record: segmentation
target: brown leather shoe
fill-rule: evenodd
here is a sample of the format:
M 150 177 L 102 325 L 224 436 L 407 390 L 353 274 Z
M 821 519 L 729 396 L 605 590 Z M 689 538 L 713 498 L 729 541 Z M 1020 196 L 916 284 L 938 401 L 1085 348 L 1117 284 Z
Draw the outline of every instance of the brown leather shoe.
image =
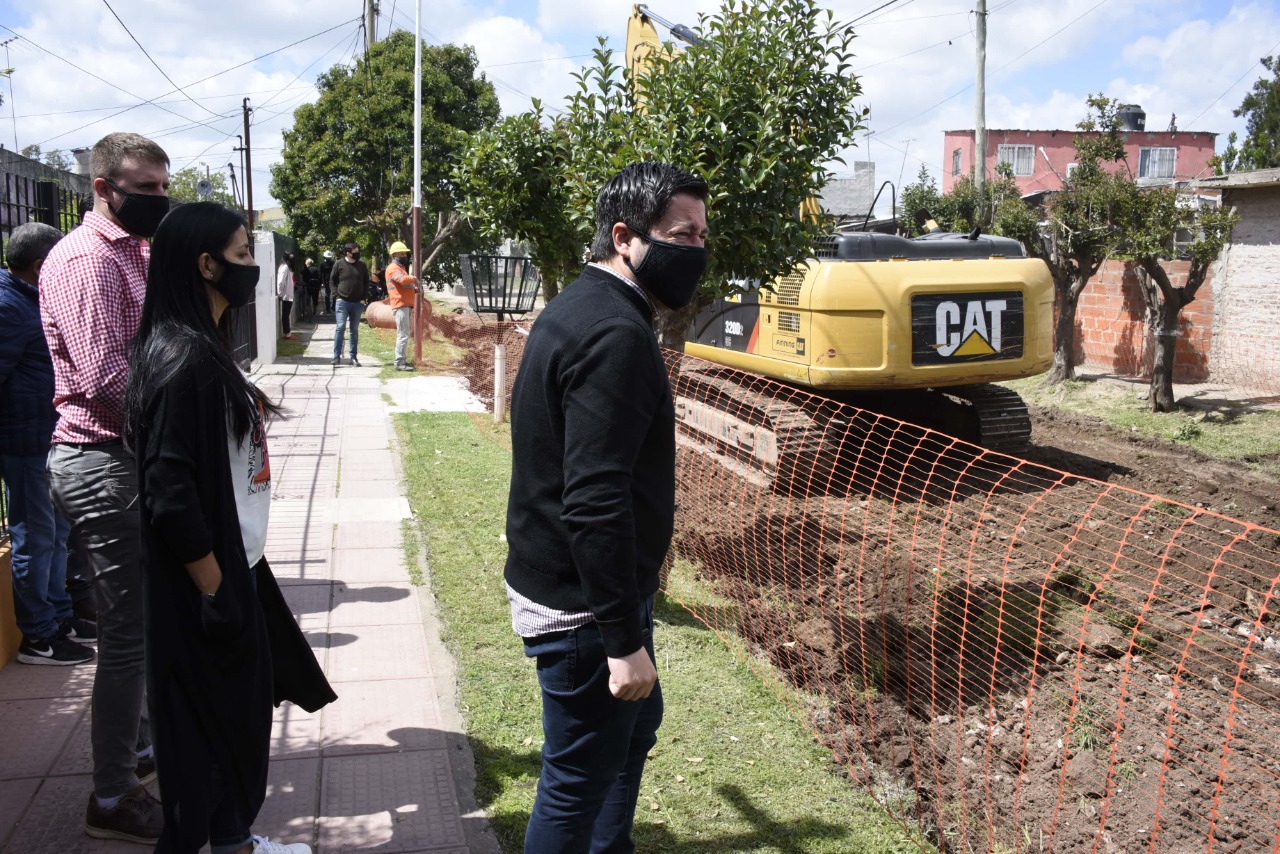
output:
M 122 798 L 113 809 L 107 810 L 98 806 L 95 796 L 91 793 L 85 817 L 85 832 L 93 838 L 121 840 L 143 844 L 153 844 L 158 840 L 163 826 L 163 814 L 160 802 L 140 785 Z

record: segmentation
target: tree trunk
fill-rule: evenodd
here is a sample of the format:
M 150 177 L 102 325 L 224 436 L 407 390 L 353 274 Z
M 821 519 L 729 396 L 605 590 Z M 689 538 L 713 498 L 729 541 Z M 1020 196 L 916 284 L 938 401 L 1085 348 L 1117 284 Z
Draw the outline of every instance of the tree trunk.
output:
M 1046 384 L 1053 385 L 1075 379 L 1074 335 L 1079 293 L 1078 289 L 1069 287 L 1056 289 L 1058 292 L 1058 315 L 1055 327 L 1053 363 L 1046 380 Z
M 1155 336 L 1154 358 L 1149 397 L 1149 408 L 1155 412 L 1170 412 L 1177 411 L 1177 405 L 1173 389 L 1173 376 L 1175 364 L 1177 332 L 1180 309 L 1176 300 L 1165 299 L 1159 307 L 1159 324 Z
M 559 292 L 559 283 L 555 281 L 550 277 L 544 274 L 541 283 L 541 289 L 544 305 L 549 303 Z
M 660 313 L 656 324 L 660 343 L 664 347 L 682 351 L 686 342 L 689 329 L 700 308 L 709 302 L 707 298 L 699 297 L 682 309 Z

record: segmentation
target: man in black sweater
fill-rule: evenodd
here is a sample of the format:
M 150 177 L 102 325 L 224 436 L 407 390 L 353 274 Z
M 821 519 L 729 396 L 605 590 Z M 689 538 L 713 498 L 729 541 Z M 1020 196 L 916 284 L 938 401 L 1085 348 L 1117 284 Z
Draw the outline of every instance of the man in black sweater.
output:
M 598 196 L 591 259 L 584 272 L 544 309 L 532 328 L 512 394 L 513 471 L 507 519 L 508 556 L 505 573 L 515 632 L 523 637 L 526 655 L 536 658 L 543 701 L 544 738 L 542 775 L 524 846 L 528 853 L 633 852 L 631 833 L 641 774 L 662 717 L 662 700 L 654 661 L 651 608 L 673 529 L 675 482 L 674 408 L 665 365 L 651 324 L 657 311 L 687 306 L 706 267 L 706 182 L 671 165 L 639 162 L 610 179 Z

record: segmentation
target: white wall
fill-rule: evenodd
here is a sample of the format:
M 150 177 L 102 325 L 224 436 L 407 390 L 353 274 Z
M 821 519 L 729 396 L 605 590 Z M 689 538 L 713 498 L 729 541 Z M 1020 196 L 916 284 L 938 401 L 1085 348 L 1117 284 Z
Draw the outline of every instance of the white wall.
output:
M 275 271 L 278 265 L 274 235 L 270 232 L 254 231 L 254 258 L 259 266 L 259 279 L 256 291 L 256 322 L 257 356 L 254 362 L 254 367 L 274 364 L 277 356 L 278 332 L 280 328 L 279 303 L 275 294 Z

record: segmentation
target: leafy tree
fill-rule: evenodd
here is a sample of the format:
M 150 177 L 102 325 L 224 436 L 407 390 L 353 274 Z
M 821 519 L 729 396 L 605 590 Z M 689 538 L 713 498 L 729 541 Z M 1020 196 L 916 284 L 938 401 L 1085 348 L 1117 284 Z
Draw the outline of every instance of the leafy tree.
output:
M 22 148 L 20 154 L 27 158 L 40 161 L 49 166 L 69 172 L 74 166 L 74 160 L 69 154 L 65 154 L 59 149 L 54 149 L 47 151 L 42 151 L 39 145 L 32 144 Z
M 1079 296 L 1105 260 L 1115 252 L 1123 237 L 1117 219 L 1117 207 L 1131 192 L 1134 183 L 1129 175 L 1104 169 L 1104 164 L 1120 162 L 1124 156 L 1123 141 L 1120 136 L 1119 101 L 1099 95 L 1089 97 L 1087 117 L 1076 126 L 1085 133 L 1074 138 L 1078 167 L 1048 203 L 1048 220 L 1043 240 L 1029 242 L 1031 253 L 1046 260 L 1054 283 L 1057 314 L 1053 363 L 1046 381 L 1050 385 L 1075 378 L 1074 336 Z
M 321 75 L 316 85 L 321 95 L 315 103 L 297 108 L 294 127 L 285 132 L 282 162 L 273 167 L 271 190 L 290 219 L 293 236 L 307 247 L 335 246 L 352 239 L 366 247 L 384 247 L 397 239 L 410 242 L 413 164 L 414 36 L 397 30 L 351 67 L 339 64 Z M 444 275 L 434 265 L 444 260 L 444 270 L 456 269 L 456 252 L 475 238 L 456 211 L 458 199 L 450 174 L 451 163 L 464 148 L 470 135 L 493 124 L 500 109 L 491 83 L 476 74 L 477 59 L 473 48 L 449 44 L 440 46 L 422 45 L 422 204 L 425 231 L 434 222 L 436 229 L 419 261 L 425 283 Z
M 568 172 L 563 128 L 554 126 L 544 117 L 541 104 L 535 100 L 532 112 L 504 118 L 489 130 L 474 135 L 455 172 L 463 202 L 462 210 L 483 233 L 495 239 L 515 235 L 529 244 L 531 256 L 541 275 L 544 301 L 553 298 L 581 269 L 585 241 L 578 225 L 570 217 L 571 200 L 564 177 Z
M 509 185 L 486 187 L 479 157 L 465 158 L 458 179 L 469 187 L 466 208 L 476 216 L 486 213 L 495 218 L 486 228 L 505 230 L 532 244 L 541 259 L 556 258 L 556 277 L 581 264 L 567 260 L 581 252 L 593 234 L 594 198 L 605 181 L 627 164 L 644 159 L 672 162 L 705 177 L 711 188 L 710 263 L 699 302 L 740 289 L 740 279 L 770 280 L 789 272 L 811 252 L 814 239 L 826 231 L 826 224 L 797 216 L 801 204 L 820 190 L 826 178 L 823 166 L 852 144 L 867 112 L 853 106 L 862 89 L 850 70 L 853 31 L 811 0 L 728 0 L 720 11 L 703 19 L 696 31 L 702 43 L 677 50 L 669 44 L 651 55 L 648 68 L 635 77 L 612 62 L 603 38 L 592 64 L 577 74 L 578 87 L 568 99 L 564 116 L 548 126 L 537 108 L 528 119 L 541 129 L 536 142 L 512 134 L 484 141 L 484 145 L 517 149 L 501 157 L 510 163 L 537 162 L 550 171 L 527 180 L 555 185 L 559 195 L 539 205 L 509 206 L 500 200 Z M 665 319 L 664 341 L 679 344 L 697 307 L 698 303 Z
M 200 196 L 197 191 L 197 186 L 200 181 L 205 179 L 205 164 L 201 163 L 197 166 L 190 166 L 171 174 L 168 195 L 172 198 L 185 202 L 212 201 L 231 208 L 238 208 L 238 204 L 229 189 L 227 176 L 220 172 L 210 172 L 208 178 L 214 190 L 207 199 Z
M 1280 57 L 1264 57 L 1259 60 L 1270 75 L 1257 80 L 1238 108 L 1232 112 L 1235 117 L 1247 116 L 1245 140 L 1240 145 L 1237 169 L 1246 170 L 1280 167 Z
M 1238 171 L 1240 167 L 1240 151 L 1237 147 L 1238 135 L 1234 130 L 1228 134 L 1228 144 L 1222 155 L 1213 155 L 1207 163 L 1214 169 L 1214 174 L 1219 176 Z
M 974 231 L 980 221 L 976 184 L 970 175 L 958 179 L 948 194 L 939 195 L 935 181 L 923 165 L 915 183 L 903 189 L 902 212 L 899 218 L 900 228 L 911 237 L 924 232 L 918 221 L 925 212 L 944 230 L 959 233 Z M 1038 242 L 1035 214 L 1023 201 L 1008 164 L 1001 164 L 996 177 L 985 183 L 985 215 L 991 221 L 984 231 L 1021 240 L 1028 245 Z
M 1193 300 L 1239 219 L 1233 210 L 1220 207 L 1198 208 L 1184 203 L 1176 189 L 1169 187 L 1140 189 L 1135 186 L 1121 207 L 1126 250 L 1145 273 L 1141 283 L 1147 310 L 1147 320 L 1154 339 L 1154 361 L 1148 405 L 1155 412 L 1177 411 L 1173 390 L 1173 374 L 1180 313 Z M 1190 263 L 1185 283 L 1175 287 L 1167 267 L 1168 262 L 1180 255 L 1175 239 L 1180 231 L 1190 233 L 1192 240 L 1184 252 Z

